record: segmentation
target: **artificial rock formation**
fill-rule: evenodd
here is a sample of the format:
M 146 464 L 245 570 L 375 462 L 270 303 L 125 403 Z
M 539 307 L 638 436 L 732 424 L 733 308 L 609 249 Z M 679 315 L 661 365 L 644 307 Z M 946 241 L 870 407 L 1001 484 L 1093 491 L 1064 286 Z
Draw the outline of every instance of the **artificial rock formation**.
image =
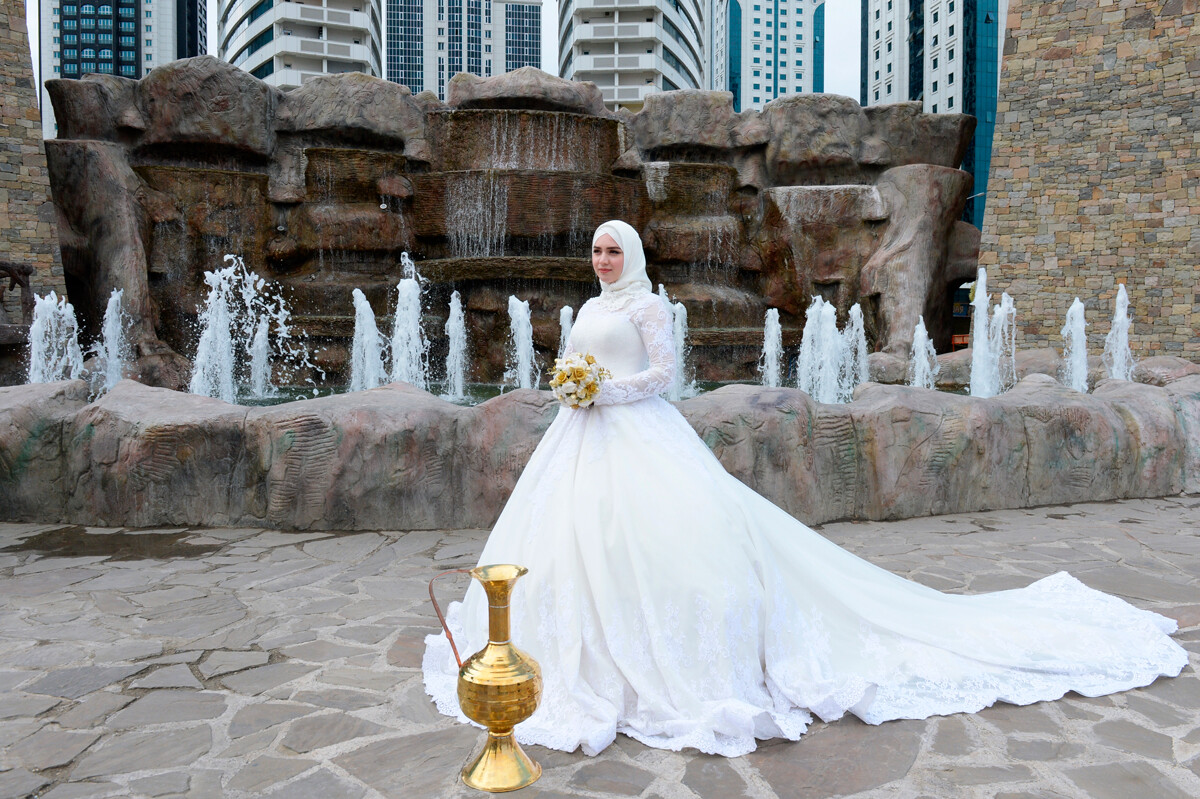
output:
M 767 308 L 780 309 L 788 345 L 796 342 L 805 307 L 817 293 L 834 302 L 843 318 L 855 301 L 864 304 L 873 347 L 905 354 L 920 313 L 943 350 L 949 343 L 949 291 L 973 276 L 979 232 L 955 221 L 971 189 L 969 177 L 956 169 L 975 125 L 969 116 L 923 114 L 915 103 L 869 110 L 844 97 L 808 95 L 776 100 L 763 112 L 734 112 L 729 93 L 688 91 L 654 94 L 638 115 L 607 113 L 594 86 L 562 80 L 529 68 L 488 79 L 459 75 L 450 82 L 449 103 L 358 73 L 325 76 L 284 94 L 225 63 L 208 56 L 166 64 L 138 82 L 104 75 L 48 83 L 61 134 L 47 144 L 69 293 L 81 313 L 85 340 L 96 336 L 108 292 L 121 287 L 135 316 L 140 380 L 177 387 L 195 350 L 197 308 L 204 298 L 203 272 L 218 267 L 225 252 L 241 254 L 253 270 L 281 288 L 331 381 L 344 381 L 353 316 L 351 290 L 362 289 L 380 318 L 393 310 L 400 252 L 408 251 L 429 283 L 425 304 L 435 363 L 447 345 L 441 332 L 451 291 L 460 291 L 468 317 L 476 381 L 497 382 L 503 369 L 507 295 L 530 299 L 537 350 L 544 360 L 557 348 L 559 307 L 578 306 L 595 291 L 586 255 L 594 226 L 613 217 L 627 219 L 644 234 L 651 278 L 688 306 L 700 379 L 730 380 L 752 377 Z
M 125 381 L 91 404 L 83 381 L 0 389 L 0 518 L 116 526 L 259 525 L 284 529 L 435 529 L 491 526 L 542 435 L 559 409 L 549 393 L 520 389 L 471 408 L 454 405 L 404 384 L 265 408 L 249 408 Z M 999 398 L 981 399 L 901 386 L 862 384 L 850 405 L 820 405 L 797 389 L 730 385 L 678 404 L 685 417 L 733 475 L 810 525 L 844 518 L 881 519 L 1200 491 L 1200 375 L 1162 362 L 1151 370 L 1163 386 L 1102 379 L 1092 394 L 1075 393 L 1044 374 L 1032 373 Z

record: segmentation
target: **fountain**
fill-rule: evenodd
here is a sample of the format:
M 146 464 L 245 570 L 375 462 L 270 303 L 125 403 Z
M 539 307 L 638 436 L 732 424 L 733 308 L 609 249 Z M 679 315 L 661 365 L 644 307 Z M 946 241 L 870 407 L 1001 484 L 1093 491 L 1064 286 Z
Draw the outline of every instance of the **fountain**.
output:
M 421 288 L 417 277 L 405 277 L 397 284 L 398 298 L 395 314 L 391 344 L 392 367 L 390 377 L 391 381 L 403 381 L 421 389 L 428 388 L 428 374 L 427 355 L 429 346 L 421 328 Z M 416 275 L 414 266 L 411 271 Z
M 1132 380 L 1133 369 L 1135 362 L 1129 344 L 1132 321 L 1129 311 L 1129 302 L 1125 284 L 1121 283 L 1118 287 L 1111 329 L 1106 336 L 1102 359 L 1110 378 L 1128 381 Z
M 860 305 L 856 303 L 850 307 L 847 324 L 841 335 L 841 350 L 838 371 L 838 402 L 847 403 L 852 400 L 855 387 L 869 380 L 866 339 L 863 316 Z
M 560 335 L 558 349 L 558 357 L 565 357 L 573 323 L 573 308 L 570 306 L 563 306 L 560 310 L 559 317 Z
M 971 341 L 972 353 L 970 379 L 970 396 L 983 398 L 995 396 L 1007 390 L 1015 383 L 1016 376 L 1015 361 L 1015 310 L 1012 298 L 1006 293 L 1002 293 L 1001 300 L 992 310 L 986 290 L 986 270 L 980 267 L 975 285 Z
M 132 354 L 128 336 L 129 318 L 122 306 L 123 290 L 116 289 L 111 293 L 105 312 L 101 339 L 95 347 L 96 359 L 94 367 L 96 387 L 103 392 L 110 390 L 123 378 L 132 360 Z
M 1069 308 L 1061 333 L 1064 344 L 1061 374 L 1061 383 L 1081 393 L 1086 393 L 1088 389 L 1088 363 L 1084 305 L 1077 296 Z
M 200 315 L 201 332 L 189 387 L 189 393 L 218 398 L 230 403 L 235 403 L 233 324 L 229 304 L 232 285 L 229 278 L 233 275 L 235 267 L 231 266 L 224 269 L 205 273 L 205 282 L 209 287 L 209 292 Z
M 781 386 L 781 375 L 783 354 L 782 337 L 782 330 L 780 325 L 778 309 L 767 309 L 765 317 L 763 348 L 759 366 L 759 370 L 762 380 L 762 385 L 773 388 Z
M 270 322 L 263 318 L 258 324 L 251 346 L 250 373 L 249 389 L 251 399 L 265 399 L 274 395 L 276 390 L 271 381 L 271 368 L 269 334 Z
M 460 402 L 465 398 L 465 389 L 467 366 L 467 340 L 465 320 L 460 293 L 454 290 L 449 303 L 449 314 L 444 330 L 448 340 L 448 348 L 445 365 L 446 377 L 446 392 L 444 396 L 451 401 Z
M 668 390 L 669 399 L 675 401 L 696 395 L 697 391 L 689 360 L 690 350 L 688 339 L 688 311 L 682 302 L 676 302 L 671 306 L 673 321 L 673 342 L 676 365 L 675 377 L 671 386 Z
M 826 303 L 822 297 L 816 296 L 806 312 L 806 320 L 797 365 L 797 387 L 806 392 L 817 402 L 834 403 L 839 401 L 839 378 L 843 353 L 843 341 L 837 329 L 836 310 L 832 304 Z
M 907 384 L 911 386 L 929 389 L 935 389 L 935 380 L 940 370 L 936 349 L 929 338 L 922 315 L 919 319 L 914 332 L 912 354 L 909 362 L 907 376 Z
M 53 290 L 44 297 L 36 297 L 32 321 L 29 331 L 30 348 L 28 374 L 28 383 L 46 383 L 66 379 L 75 379 L 83 374 L 83 355 L 78 342 L 78 327 L 73 306 L 63 297 L 59 298 Z
M 518 388 L 536 388 L 539 383 L 533 341 L 533 335 L 529 302 L 518 300 L 514 295 L 508 298 L 508 312 L 510 320 L 509 349 L 508 367 L 504 373 L 505 383 Z
M 378 330 L 373 310 L 362 291 L 356 288 L 352 293 L 355 311 L 355 321 L 351 360 L 351 375 L 349 390 L 353 392 L 375 388 L 384 383 L 386 374 L 383 361 L 381 335 Z

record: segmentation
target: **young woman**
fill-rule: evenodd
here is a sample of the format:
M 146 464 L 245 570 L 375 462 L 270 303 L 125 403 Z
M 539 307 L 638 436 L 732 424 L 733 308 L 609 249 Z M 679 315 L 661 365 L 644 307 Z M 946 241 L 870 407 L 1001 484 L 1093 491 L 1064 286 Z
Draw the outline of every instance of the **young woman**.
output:
M 1092 697 L 1148 684 L 1161 675 L 1177 675 L 1188 662 L 1187 653 L 1168 637 L 1176 622 L 1088 588 L 1064 572 L 1039 580 L 1025 589 L 970 596 L 945 594 L 895 576 L 837 547 L 729 475 L 676 409 L 658 395 L 672 382 L 675 368 L 670 310 L 651 290 L 639 236 L 631 226 L 615 220 L 597 228 L 591 257 L 602 291 L 581 308 L 567 350 L 592 354 L 614 376 L 603 383 L 593 408 L 562 408 L 539 444 L 486 543 L 479 563 L 514 563 L 529 567 L 514 596 L 513 641 L 540 662 L 545 682 L 540 709 L 516 730 L 520 741 L 595 755 L 623 733 L 652 746 L 735 756 L 754 750 L 756 739 L 799 738 L 815 715 L 828 722 L 850 712 L 869 723 L 978 710 L 999 701 L 1021 704 L 1059 698 L 1070 689 Z M 423 667 L 426 687 L 441 712 L 458 717 L 455 663 L 444 635 L 429 636 Z M 486 643 L 486 597 L 475 582 L 461 605 L 451 605 L 450 622 L 464 656 Z

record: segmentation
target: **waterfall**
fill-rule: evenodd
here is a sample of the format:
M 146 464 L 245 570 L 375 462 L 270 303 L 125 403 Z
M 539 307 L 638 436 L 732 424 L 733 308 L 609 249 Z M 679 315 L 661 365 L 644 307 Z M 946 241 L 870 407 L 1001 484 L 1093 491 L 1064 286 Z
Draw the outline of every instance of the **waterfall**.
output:
M 510 318 L 510 336 L 507 363 L 504 378 L 506 383 L 510 383 L 518 388 L 537 388 L 538 382 L 532 336 L 532 329 L 529 302 L 519 300 L 514 296 L 510 296 L 508 302 L 508 311 Z
M 1132 380 L 1133 367 L 1135 362 L 1129 344 L 1129 337 L 1132 321 L 1129 311 L 1129 301 L 1125 285 L 1119 283 L 1111 329 L 1106 337 L 1102 358 L 1109 377 L 1128 381 Z
M 444 329 L 449 341 L 449 345 L 446 360 L 446 398 L 456 402 L 465 398 L 465 381 L 467 366 L 467 342 L 465 318 L 460 293 L 456 290 L 452 294 L 449 305 L 449 315 Z
M 355 288 L 352 293 L 355 310 L 355 322 L 351 358 L 351 372 L 350 391 L 358 391 L 374 388 L 383 384 L 385 377 L 381 338 L 371 306 L 360 289 Z
M 935 389 L 935 379 L 940 370 L 940 365 L 937 359 L 937 352 L 929 336 L 922 315 L 914 330 L 912 353 L 908 367 L 908 385 L 929 389 Z
M 864 320 L 859 304 L 855 303 L 849 310 L 848 322 L 840 337 L 840 354 L 838 370 L 838 402 L 849 403 L 853 398 L 854 389 L 860 384 L 869 380 L 869 374 Z
M 78 327 L 73 307 L 64 297 L 59 297 L 52 291 L 44 297 L 35 297 L 35 306 L 29 333 L 29 356 L 28 383 L 44 383 L 81 377 L 83 372 L 83 355 L 78 342 Z
M 783 352 L 782 343 L 782 332 L 778 309 L 771 308 L 766 311 L 764 330 L 764 342 L 758 370 L 762 378 L 762 385 L 773 388 L 781 386 L 781 369 Z
M 503 255 L 506 235 L 508 200 L 508 185 L 504 180 L 490 172 L 469 172 L 448 175 L 446 198 L 446 227 L 453 257 L 499 257 Z
M 189 393 L 218 398 L 230 403 L 236 403 L 234 372 L 233 322 L 230 307 L 233 267 L 204 273 L 204 281 L 209 287 L 209 292 L 199 318 L 201 333 L 189 386 Z
M 573 308 L 570 306 L 563 306 L 560 310 L 559 318 L 560 328 L 560 338 L 558 352 L 558 357 L 565 357 L 573 323 Z
M 421 329 L 421 290 L 417 277 L 405 277 L 397 285 L 398 297 L 391 342 L 392 367 L 390 377 L 393 382 L 402 381 L 421 389 L 428 388 L 427 361 L 428 342 Z
M 102 337 L 96 348 L 97 359 L 95 364 L 96 382 L 103 381 L 100 389 L 106 392 L 110 390 L 121 380 L 132 361 L 132 349 L 128 337 L 129 318 L 123 309 L 123 290 L 115 289 L 111 293 L 105 312 L 102 331 Z
M 1069 308 L 1061 333 L 1064 344 L 1061 380 L 1063 384 L 1081 393 L 1086 393 L 1088 389 L 1088 364 L 1085 313 L 1084 305 L 1077 296 Z
M 250 394 L 253 398 L 260 399 L 272 396 L 275 392 L 274 386 L 270 383 L 271 373 L 269 334 L 269 322 L 265 319 L 260 321 L 251 345 Z

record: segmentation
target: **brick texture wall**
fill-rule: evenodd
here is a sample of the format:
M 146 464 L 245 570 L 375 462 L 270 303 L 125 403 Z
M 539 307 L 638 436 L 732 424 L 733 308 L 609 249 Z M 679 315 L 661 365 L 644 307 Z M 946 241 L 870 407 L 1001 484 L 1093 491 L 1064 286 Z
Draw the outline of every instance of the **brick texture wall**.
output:
M 34 265 L 36 271 L 30 283 L 39 295 L 51 290 L 64 293 L 63 275 L 57 239 L 34 83 L 25 17 L 25 4 L 20 0 L 0 0 L 0 259 Z M 12 321 L 20 320 L 19 299 L 15 292 L 4 294 L 4 307 Z
M 1061 345 L 1060 330 L 1068 307 L 1076 295 L 1085 302 L 1090 346 L 1098 349 L 1109 328 L 1117 284 L 1126 283 L 1134 316 L 1132 343 L 1135 356 L 1180 355 L 1200 362 L 1200 117 L 1200 30 L 1196 0 L 1137 2 L 1133 0 L 1011 0 L 1000 82 L 994 147 L 979 263 L 989 268 L 989 293 L 1012 293 L 1018 307 L 1019 346 Z

